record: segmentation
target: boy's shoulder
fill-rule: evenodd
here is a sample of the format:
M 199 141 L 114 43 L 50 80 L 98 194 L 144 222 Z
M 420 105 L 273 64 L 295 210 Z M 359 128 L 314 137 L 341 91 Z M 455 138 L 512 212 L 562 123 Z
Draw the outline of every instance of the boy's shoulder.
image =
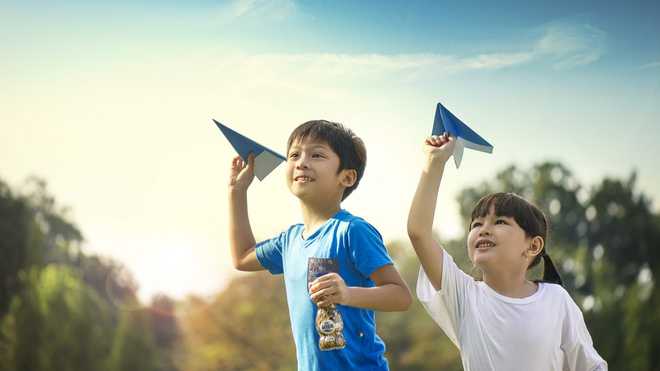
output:
M 283 234 L 288 235 L 292 235 L 301 234 L 304 229 L 304 224 L 300 223 L 296 223 L 291 225 L 287 228 L 287 229 L 283 231 Z
M 343 224 L 343 228 L 347 234 L 352 235 L 361 234 L 376 235 L 382 239 L 380 232 L 370 223 L 363 218 L 352 214 L 346 210 L 342 210 L 334 218 L 339 220 L 339 222 Z
M 346 223 L 348 228 L 358 228 L 367 227 L 371 228 L 376 229 L 372 224 L 368 222 L 363 218 L 359 216 L 353 214 L 346 210 L 342 209 L 341 211 L 337 213 L 334 217 L 336 219 L 341 223 Z

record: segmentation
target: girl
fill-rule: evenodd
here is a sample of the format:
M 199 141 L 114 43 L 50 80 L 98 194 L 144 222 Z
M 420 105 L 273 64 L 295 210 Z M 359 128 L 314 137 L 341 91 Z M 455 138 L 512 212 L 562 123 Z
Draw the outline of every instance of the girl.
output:
M 472 214 L 467 243 L 468 255 L 472 263 L 483 272 L 483 281 L 476 281 L 457 267 L 451 256 L 432 239 L 432 227 L 438 191 L 445 163 L 454 151 L 454 138 L 446 135 L 427 138 L 424 147 L 427 157 L 412 204 L 408 221 L 408 233 L 421 265 L 417 286 L 417 295 L 429 314 L 458 348 L 465 371 L 490 370 L 517 371 L 607 370 L 607 364 L 594 349 L 580 310 L 561 285 L 561 280 L 545 249 L 548 225 L 544 214 L 535 206 L 515 194 L 499 193 L 484 197 L 477 204 Z M 526 279 L 526 271 L 540 262 L 544 259 L 544 278 L 540 283 Z

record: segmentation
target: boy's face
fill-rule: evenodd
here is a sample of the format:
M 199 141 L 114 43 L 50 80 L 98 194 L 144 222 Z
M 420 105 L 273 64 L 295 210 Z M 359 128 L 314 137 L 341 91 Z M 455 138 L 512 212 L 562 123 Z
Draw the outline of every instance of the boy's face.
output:
M 486 270 L 491 267 L 498 267 L 506 270 L 515 269 L 521 266 L 526 267 L 529 262 L 529 258 L 525 253 L 531 241 L 524 231 L 516 222 L 514 218 L 495 215 L 492 207 L 488 215 L 474 219 L 471 224 L 467 242 L 468 246 L 468 254 L 470 259 L 475 265 L 483 270 Z
M 322 198 L 337 197 L 341 200 L 344 189 L 352 184 L 347 173 L 355 170 L 343 170 L 338 173 L 340 161 L 339 157 L 325 141 L 306 139 L 302 141 L 298 140 L 293 142 L 287 154 L 286 181 L 290 190 L 295 196 L 304 201 L 312 201 Z

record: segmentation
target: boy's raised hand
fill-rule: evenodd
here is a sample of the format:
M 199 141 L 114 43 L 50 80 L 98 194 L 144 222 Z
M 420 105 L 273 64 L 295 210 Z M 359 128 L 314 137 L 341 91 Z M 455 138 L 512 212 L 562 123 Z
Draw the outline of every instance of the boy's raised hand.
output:
M 428 154 L 429 159 L 433 161 L 439 161 L 444 164 L 452 155 L 454 151 L 455 142 L 455 138 L 447 134 L 449 133 L 445 133 L 439 136 L 434 136 L 428 137 L 425 141 L 424 147 L 424 151 Z
M 254 178 L 254 154 L 249 154 L 247 165 L 240 156 L 237 156 L 232 160 L 231 167 L 229 183 L 230 188 L 241 190 L 246 190 L 250 185 Z

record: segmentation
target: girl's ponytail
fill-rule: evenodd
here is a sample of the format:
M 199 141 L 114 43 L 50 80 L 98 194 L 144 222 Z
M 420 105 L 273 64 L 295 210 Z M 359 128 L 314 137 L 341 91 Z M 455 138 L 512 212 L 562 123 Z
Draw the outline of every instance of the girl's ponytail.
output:
M 542 252 L 542 257 L 544 261 L 544 269 L 542 281 L 544 282 L 553 283 L 557 284 L 561 286 L 562 282 L 560 275 L 552 261 L 549 255 L 547 255 L 544 248 Z

